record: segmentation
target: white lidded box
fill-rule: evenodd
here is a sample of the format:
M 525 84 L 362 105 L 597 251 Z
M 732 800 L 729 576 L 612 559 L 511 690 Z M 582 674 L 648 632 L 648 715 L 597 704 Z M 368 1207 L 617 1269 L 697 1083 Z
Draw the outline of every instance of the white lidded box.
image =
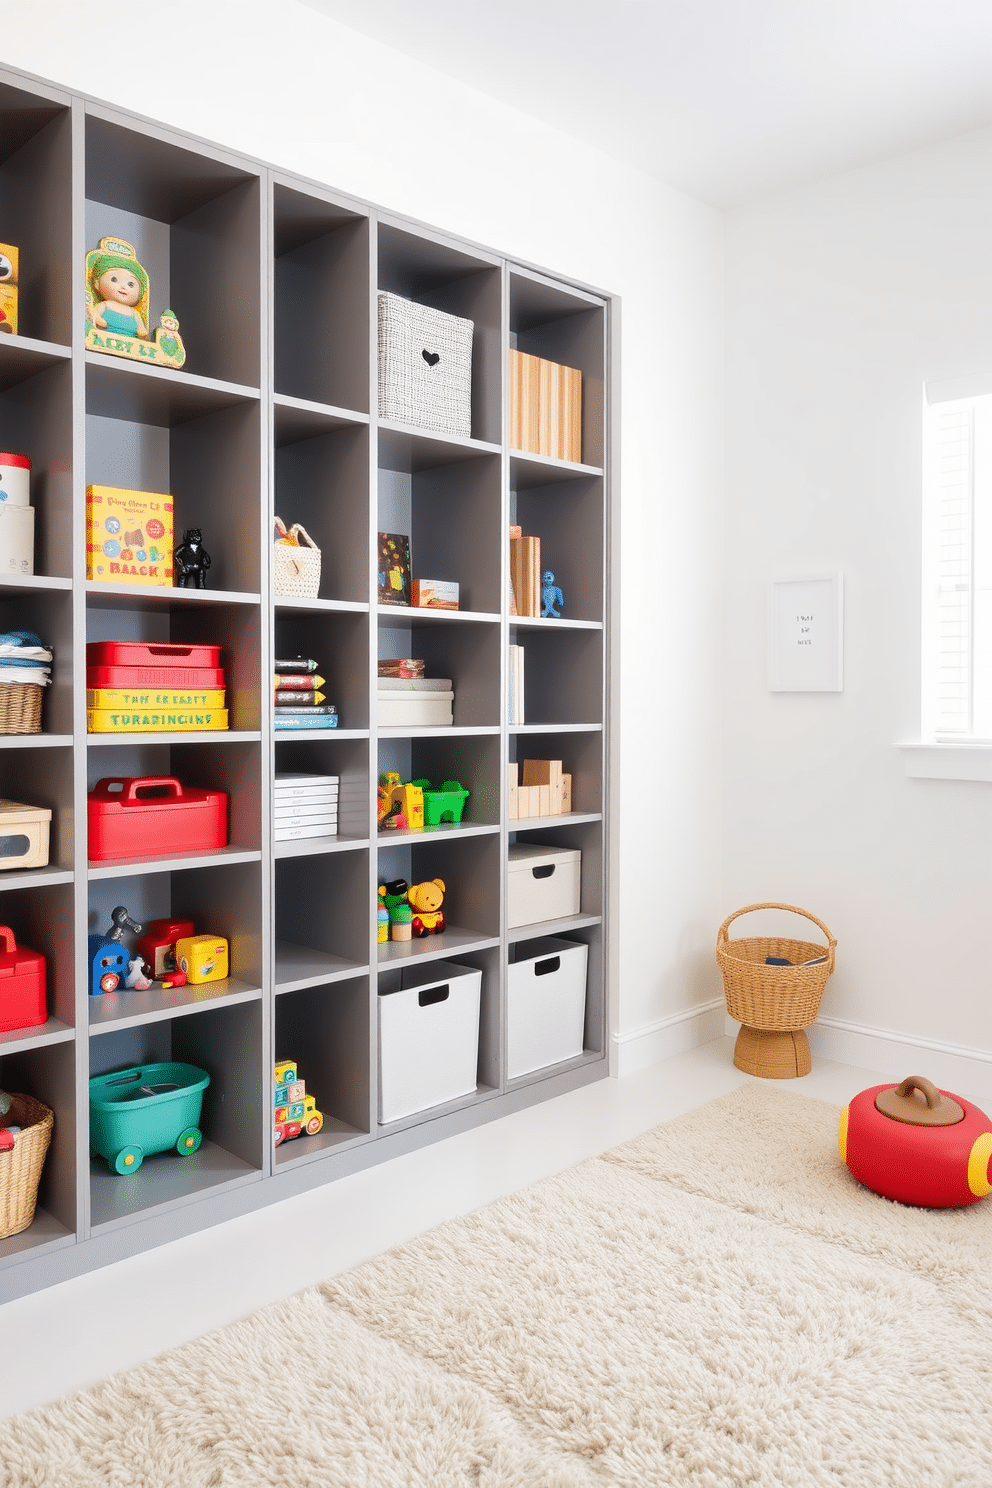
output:
M 471 411 L 473 322 L 389 293 L 378 294 L 378 392 L 379 418 L 465 437 L 471 437 Z
M 453 725 L 453 690 L 445 691 L 413 692 L 379 692 L 377 696 L 377 722 L 379 727 L 419 728 L 424 727 L 445 727 Z
M 580 907 L 581 883 L 581 850 L 518 843 L 509 846 L 508 881 L 508 927 L 512 928 L 578 914 Z
M 34 575 L 34 509 L 29 506 L 13 505 L 9 503 L 0 504 L 0 574 Z
M 49 846 L 51 810 L 2 798 L 0 802 L 0 870 L 21 869 L 45 866 L 49 863 Z
M 549 937 L 511 945 L 508 970 L 507 1015 L 507 1078 L 512 1078 L 582 1055 L 583 1049 L 588 951 L 586 944 L 559 938 Z
M 30 506 L 30 477 L 32 462 L 28 456 L 9 452 L 0 452 L 0 505 L 26 507 Z
M 475 1092 L 477 1083 L 481 987 L 481 970 L 440 959 L 421 965 L 409 965 L 381 976 L 378 1001 L 379 1059 L 379 1121 L 384 1124 Z

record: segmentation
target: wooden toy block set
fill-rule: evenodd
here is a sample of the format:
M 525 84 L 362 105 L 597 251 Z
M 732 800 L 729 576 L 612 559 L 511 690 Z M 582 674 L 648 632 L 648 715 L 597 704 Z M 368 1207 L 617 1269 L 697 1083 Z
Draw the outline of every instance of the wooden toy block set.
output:
M 296 1060 L 280 1060 L 274 1066 L 274 1093 L 273 1097 L 274 1115 L 273 1142 L 276 1147 L 288 1140 L 304 1135 L 316 1135 L 322 1129 L 324 1117 L 316 1108 L 315 1096 L 306 1094 L 305 1082 L 300 1078 Z
M 563 771 L 561 760 L 528 760 L 523 761 L 522 776 L 517 762 L 509 763 L 509 817 L 510 821 L 555 816 L 571 813 L 572 808 L 572 775 Z

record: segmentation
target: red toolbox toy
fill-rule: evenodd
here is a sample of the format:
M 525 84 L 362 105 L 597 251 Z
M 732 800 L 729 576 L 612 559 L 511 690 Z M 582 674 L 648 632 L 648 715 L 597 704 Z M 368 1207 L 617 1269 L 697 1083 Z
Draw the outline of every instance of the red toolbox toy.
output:
M 176 971 L 176 943 L 180 938 L 193 936 L 195 932 L 194 924 L 191 920 L 165 918 L 153 920 L 148 926 L 147 931 L 138 941 L 138 951 L 150 968 L 154 978 L 162 978 Z
M 4 944 L 0 954 L 0 1031 L 5 1032 L 44 1024 L 47 1019 L 46 994 L 46 962 L 44 956 L 16 943 L 13 931 L 8 926 L 0 926 L 0 940 Z
M 174 777 L 154 777 L 101 778 L 88 794 L 88 854 L 90 861 L 221 849 L 228 844 L 227 812 L 228 793 L 185 787 Z

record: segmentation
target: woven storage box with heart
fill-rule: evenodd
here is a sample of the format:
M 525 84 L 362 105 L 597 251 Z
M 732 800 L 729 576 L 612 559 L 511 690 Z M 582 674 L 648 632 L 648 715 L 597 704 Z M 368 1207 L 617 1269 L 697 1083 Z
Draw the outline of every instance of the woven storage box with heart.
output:
M 295 524 L 288 530 L 277 515 L 274 522 L 278 533 L 273 550 L 273 591 L 275 595 L 313 598 L 318 596 L 321 568 L 321 551 L 300 524 Z
M 388 293 L 378 295 L 378 394 L 380 418 L 470 438 L 471 434 L 471 410 L 473 322 Z

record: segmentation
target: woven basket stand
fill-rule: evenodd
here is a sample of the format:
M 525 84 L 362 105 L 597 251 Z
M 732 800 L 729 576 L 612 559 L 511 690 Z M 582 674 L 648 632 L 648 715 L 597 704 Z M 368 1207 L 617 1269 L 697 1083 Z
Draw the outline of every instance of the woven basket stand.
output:
M 28 1095 L 14 1094 L 6 1122 L 22 1126 L 12 1150 L 0 1152 L 0 1239 L 19 1233 L 29 1227 L 34 1217 L 38 1187 L 54 1124 L 53 1112 L 46 1106 Z

